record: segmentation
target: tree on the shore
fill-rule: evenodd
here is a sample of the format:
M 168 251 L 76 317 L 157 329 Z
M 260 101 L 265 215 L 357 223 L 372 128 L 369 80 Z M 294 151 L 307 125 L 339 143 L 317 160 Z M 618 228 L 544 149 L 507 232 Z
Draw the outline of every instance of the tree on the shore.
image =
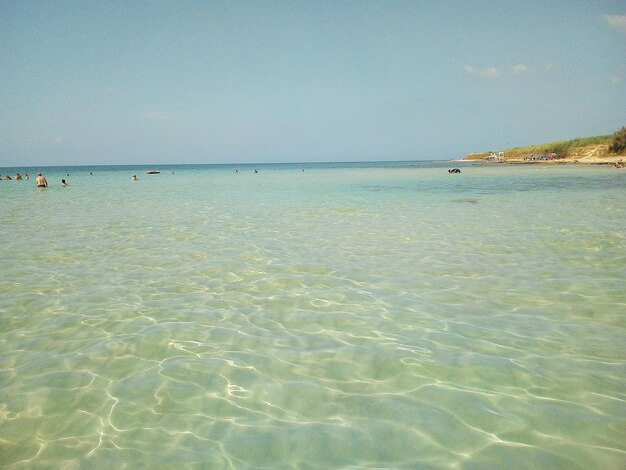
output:
M 619 153 L 626 150 L 626 127 L 622 127 L 620 130 L 616 131 L 613 137 L 612 141 L 609 147 L 609 150 L 614 153 Z

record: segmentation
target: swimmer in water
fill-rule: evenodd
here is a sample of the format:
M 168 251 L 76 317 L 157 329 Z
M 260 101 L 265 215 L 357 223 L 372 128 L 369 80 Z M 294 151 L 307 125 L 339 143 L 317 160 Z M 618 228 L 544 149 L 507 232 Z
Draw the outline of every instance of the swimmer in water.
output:
M 37 177 L 36 178 L 36 184 L 38 188 L 44 188 L 48 186 L 48 183 L 46 179 L 42 174 L 43 173 L 38 173 Z

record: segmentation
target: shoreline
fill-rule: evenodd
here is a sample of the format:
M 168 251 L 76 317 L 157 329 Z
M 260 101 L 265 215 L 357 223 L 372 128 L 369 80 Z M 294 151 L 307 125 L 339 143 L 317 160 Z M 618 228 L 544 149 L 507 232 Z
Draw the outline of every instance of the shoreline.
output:
M 475 162 L 501 164 L 531 165 L 536 164 L 558 165 L 569 164 L 598 165 L 615 165 L 621 162 L 626 162 L 626 154 L 617 154 L 609 153 L 608 145 L 604 144 L 571 148 L 565 155 L 557 156 L 553 154 L 554 158 L 538 159 L 529 160 L 528 157 L 535 157 L 526 150 L 522 151 L 505 151 L 498 154 L 493 152 L 487 153 L 480 153 L 470 154 L 457 161 L 464 162 Z
M 527 161 L 516 159 L 506 159 L 503 161 L 491 161 L 484 159 L 463 159 L 451 160 L 451 162 L 462 163 L 478 163 L 498 165 L 608 165 L 613 166 L 621 160 L 622 162 L 626 163 L 626 156 L 617 156 L 616 158 L 606 159 L 576 159 L 566 158 L 555 160 L 547 160 Z

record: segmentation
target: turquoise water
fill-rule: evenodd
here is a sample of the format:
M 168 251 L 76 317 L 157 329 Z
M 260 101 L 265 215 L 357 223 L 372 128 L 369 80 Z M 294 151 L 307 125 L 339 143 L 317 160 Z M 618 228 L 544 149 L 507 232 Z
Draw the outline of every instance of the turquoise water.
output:
M 1 181 L 0 274 L 0 465 L 10 468 L 420 468 L 619 469 L 626 463 L 626 173 L 608 166 L 462 166 L 462 175 L 448 175 L 449 162 L 281 165 L 239 166 L 163 166 L 161 175 L 145 175 L 143 167 L 0 169 L 0 173 L 30 172 L 31 181 Z M 31 177 L 42 169 L 51 187 L 37 190 Z

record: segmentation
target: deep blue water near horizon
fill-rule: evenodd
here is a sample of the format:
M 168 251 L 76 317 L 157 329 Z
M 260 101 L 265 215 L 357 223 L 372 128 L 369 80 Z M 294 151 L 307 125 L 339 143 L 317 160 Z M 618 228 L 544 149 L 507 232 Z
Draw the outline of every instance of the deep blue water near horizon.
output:
M 0 181 L 0 247 L 0 466 L 11 468 L 378 468 L 623 468 L 626 461 L 626 207 L 626 172 L 607 166 L 494 165 L 441 161 L 394 162 L 0 168 L 0 175 L 29 172 L 30 181 Z M 34 176 L 42 170 L 50 188 L 35 189 Z M 447 174 L 451 167 L 461 167 L 460 175 Z M 154 167 L 161 175 L 144 174 Z
M 298 162 L 262 162 L 252 163 L 248 162 L 240 163 L 176 163 L 105 165 L 106 164 L 88 165 L 23 166 L 16 166 L 0 167 L 0 174 L 4 175 L 8 174 L 12 177 L 17 173 L 33 175 L 39 172 L 67 173 L 78 172 L 93 172 L 105 171 L 134 172 L 142 173 L 149 170 L 157 170 L 165 173 L 188 170 L 193 171 L 201 170 L 230 171 L 240 170 L 242 171 L 258 169 L 273 170 L 297 170 L 317 168 L 335 169 L 344 168 L 425 168 L 434 167 L 449 168 L 476 165 L 476 162 L 470 162 L 443 160 L 415 160 L 413 161 L 378 161 Z

